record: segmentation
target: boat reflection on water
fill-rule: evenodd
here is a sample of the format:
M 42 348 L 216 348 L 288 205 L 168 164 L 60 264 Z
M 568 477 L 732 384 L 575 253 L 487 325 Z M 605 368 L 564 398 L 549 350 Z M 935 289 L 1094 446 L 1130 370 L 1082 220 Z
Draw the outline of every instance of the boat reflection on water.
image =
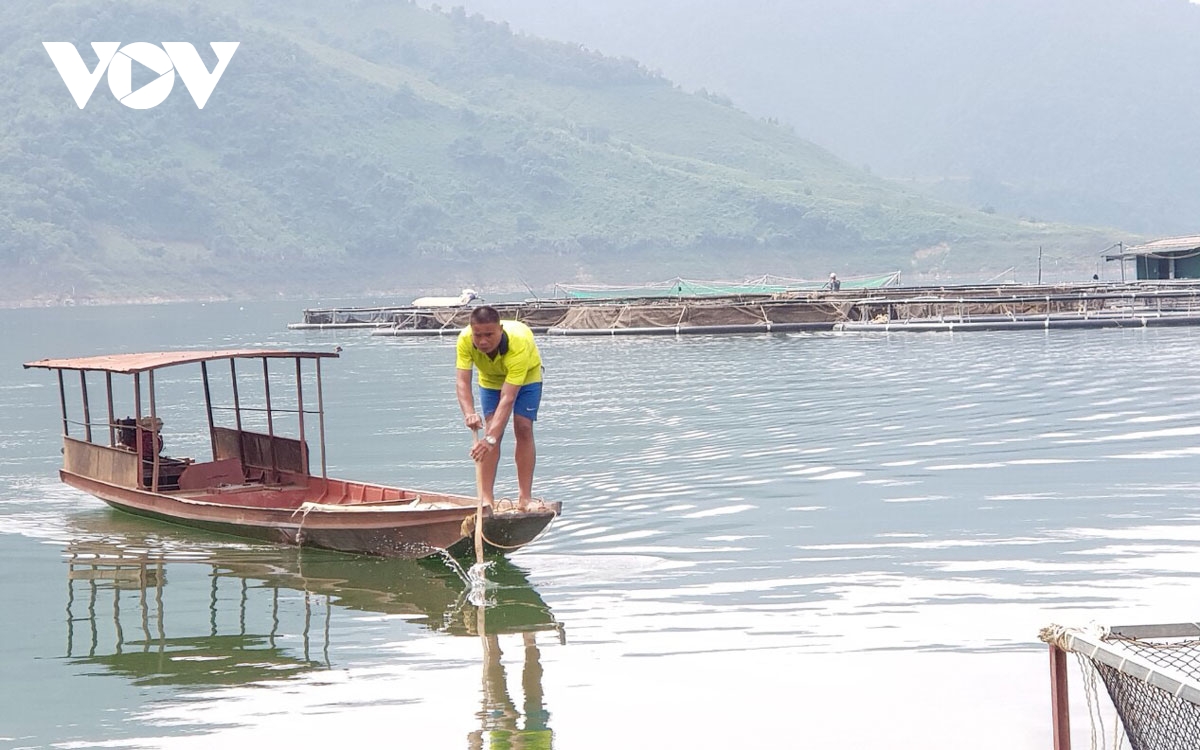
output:
M 248 546 L 104 510 L 72 517 L 72 539 L 64 550 L 68 570 L 66 656 L 75 662 L 102 667 L 139 685 L 232 685 L 285 679 L 298 673 L 335 667 L 339 657 L 331 659 L 330 624 L 344 610 L 393 615 L 437 633 L 480 638 L 483 656 L 481 728 L 468 734 L 468 747 L 552 747 L 542 692 L 538 633 L 565 644 L 565 630 L 529 582 L 524 571 L 505 558 L 494 559 L 488 569 L 485 607 L 479 604 L 453 559 L 382 559 L 277 546 Z M 509 694 L 501 647 L 523 649 L 522 702 L 520 709 Z M 369 659 L 370 643 L 359 646 L 359 660 Z

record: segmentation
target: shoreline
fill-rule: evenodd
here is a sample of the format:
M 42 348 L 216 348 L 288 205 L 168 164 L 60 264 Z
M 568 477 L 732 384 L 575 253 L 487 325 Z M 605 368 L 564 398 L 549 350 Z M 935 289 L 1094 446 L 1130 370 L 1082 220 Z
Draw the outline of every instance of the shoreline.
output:
M 245 295 L 206 296 L 202 295 L 160 295 L 69 298 L 54 299 L 35 297 L 0 299 L 0 310 L 10 310 L 44 308 L 136 306 L 195 303 L 224 303 L 273 301 L 282 302 L 292 302 L 315 307 L 329 304 L 325 300 L 331 301 L 384 299 L 389 300 L 406 300 L 423 292 L 400 291 L 382 292 L 347 293 L 343 295 L 317 297 L 313 295 L 278 293 L 269 297 Z

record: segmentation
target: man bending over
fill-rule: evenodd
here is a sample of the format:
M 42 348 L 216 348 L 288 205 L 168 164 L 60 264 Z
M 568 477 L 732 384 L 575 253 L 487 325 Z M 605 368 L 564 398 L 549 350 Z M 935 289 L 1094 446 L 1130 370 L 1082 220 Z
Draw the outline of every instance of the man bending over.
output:
M 456 394 L 467 428 L 474 430 L 484 429 L 483 437 L 473 445 L 469 455 L 482 466 L 482 485 L 479 489 L 484 503 L 492 505 L 501 442 L 511 416 L 515 440 L 515 460 L 519 490 L 518 507 L 525 510 L 532 501 L 532 485 L 536 456 L 533 429 L 542 393 L 542 369 L 540 355 L 530 328 L 519 321 L 501 320 L 495 307 L 484 305 L 472 309 L 470 322 L 457 339 L 456 370 Z M 475 410 L 471 384 L 471 370 L 477 367 L 482 416 Z

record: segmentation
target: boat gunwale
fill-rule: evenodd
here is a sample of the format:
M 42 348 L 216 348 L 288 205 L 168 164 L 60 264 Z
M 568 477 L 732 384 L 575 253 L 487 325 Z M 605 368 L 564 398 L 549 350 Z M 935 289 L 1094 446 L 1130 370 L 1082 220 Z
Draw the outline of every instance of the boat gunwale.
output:
M 202 490 L 157 492 L 129 487 L 86 475 L 61 469 L 60 474 L 87 482 L 98 484 L 110 489 L 113 495 L 132 493 L 179 503 L 185 507 L 216 508 L 293 516 L 317 513 L 327 517 L 374 514 L 385 516 L 404 514 L 473 514 L 477 512 L 476 499 L 463 495 L 434 492 L 423 493 L 417 490 L 395 487 L 387 488 L 418 495 L 412 498 L 400 498 L 395 500 L 340 503 L 323 503 L 307 499 L 295 507 L 263 506 L 210 501 L 201 498 L 218 493 Z M 515 509 L 497 509 L 484 505 L 484 516 L 491 518 L 512 518 L 545 515 L 560 515 L 561 502 L 546 502 L 544 509 L 535 510 Z M 424 494 L 448 499 L 427 502 L 445 503 L 440 507 L 421 505 Z M 264 485 L 258 489 L 265 491 L 286 490 L 290 487 L 300 491 L 300 486 L 277 486 Z
M 415 523 L 428 522 L 442 517 L 461 518 L 478 512 L 474 505 L 448 508 L 418 508 L 406 514 L 398 514 L 395 509 L 373 508 L 347 512 L 326 511 L 340 507 L 331 505 L 306 512 L 302 504 L 292 508 L 230 504 L 200 500 L 184 496 L 127 487 L 60 468 L 60 476 L 65 484 L 87 492 L 110 504 L 165 514 L 180 521 L 216 521 L 238 525 L 265 528 L 315 526 L 307 520 L 316 511 L 317 517 L 331 522 L 353 520 L 355 524 L 370 523 L 372 516 L 399 520 L 407 516 Z M 193 517 L 188 513 L 174 513 L 165 508 L 150 507 L 157 501 L 174 504 L 179 511 L 190 508 L 200 515 Z M 485 516 L 492 517 L 491 509 L 485 505 Z M 208 509 L 219 509 L 225 513 L 214 514 Z M 375 524 L 378 528 L 388 528 L 391 524 Z M 246 514 L 262 517 L 257 519 L 245 518 Z M 353 506 L 341 506 L 343 510 Z

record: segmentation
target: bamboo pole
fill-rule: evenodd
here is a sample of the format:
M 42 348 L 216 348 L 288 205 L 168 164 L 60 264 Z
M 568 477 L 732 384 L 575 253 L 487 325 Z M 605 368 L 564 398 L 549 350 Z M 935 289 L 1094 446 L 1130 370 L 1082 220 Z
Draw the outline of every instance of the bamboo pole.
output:
M 476 477 L 477 511 L 474 535 L 474 543 L 476 558 L 476 564 L 482 565 L 484 561 L 483 516 L 483 470 L 482 461 L 475 461 Z M 479 443 L 479 429 L 473 430 L 475 444 Z

